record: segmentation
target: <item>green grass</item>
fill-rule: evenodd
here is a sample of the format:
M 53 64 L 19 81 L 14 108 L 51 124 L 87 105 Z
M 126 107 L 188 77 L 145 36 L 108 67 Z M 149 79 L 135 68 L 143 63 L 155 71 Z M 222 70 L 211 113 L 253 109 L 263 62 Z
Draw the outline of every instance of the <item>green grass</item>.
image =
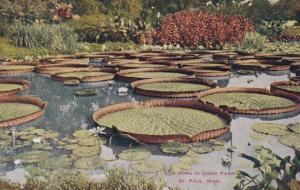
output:
M 152 108 L 130 109 L 116 112 L 103 116 L 96 121 L 101 125 L 111 127 L 114 125 L 121 131 L 132 133 L 142 134 L 149 135 L 166 135 L 179 134 L 186 135 L 192 137 L 198 133 L 216 129 L 224 128 L 226 124 L 225 120 L 210 113 L 198 110 L 187 108 L 165 107 L 155 107 L 157 108 Z
M 51 50 L 36 48 L 32 48 L 16 47 L 11 44 L 8 39 L 1 37 L 0 38 L 0 58 L 13 59 L 35 59 L 46 56 L 55 55 L 74 54 L 78 52 L 97 52 L 110 51 L 127 50 L 131 50 L 139 48 L 139 45 L 136 44 L 132 42 L 122 43 L 124 42 L 107 42 L 102 44 L 90 43 L 81 43 L 81 48 L 76 51 L 67 51 L 55 50 Z

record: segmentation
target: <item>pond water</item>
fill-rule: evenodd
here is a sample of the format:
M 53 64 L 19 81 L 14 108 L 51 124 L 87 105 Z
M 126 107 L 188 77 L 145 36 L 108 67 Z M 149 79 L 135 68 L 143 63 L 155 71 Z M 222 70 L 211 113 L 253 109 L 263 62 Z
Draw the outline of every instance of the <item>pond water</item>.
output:
M 123 95 L 118 94 L 117 89 L 120 87 L 129 87 L 128 83 L 118 81 L 114 81 L 110 86 L 108 82 L 102 82 L 90 84 L 83 84 L 77 87 L 68 87 L 59 82 L 51 80 L 49 76 L 37 74 L 30 74 L 28 75 L 15 76 L 12 78 L 24 79 L 31 82 L 31 86 L 27 94 L 39 97 L 43 100 L 48 102 L 48 107 L 45 115 L 41 118 L 33 122 L 18 127 L 38 126 L 42 128 L 49 129 L 59 132 L 61 138 L 69 136 L 76 130 L 93 127 L 92 116 L 93 112 L 100 108 L 122 102 L 145 100 L 151 98 L 134 95 L 131 91 L 127 94 Z M 250 171 L 251 163 L 238 156 L 241 152 L 250 154 L 254 153 L 253 147 L 257 145 L 263 145 L 271 149 L 276 153 L 283 156 L 289 155 L 293 155 L 293 150 L 279 143 L 275 137 L 262 135 L 255 133 L 251 130 L 251 124 L 262 121 L 262 118 L 250 118 L 239 116 L 235 116 L 231 125 L 230 133 L 221 138 L 228 142 L 223 150 L 201 155 L 200 156 L 200 162 L 193 166 L 192 171 L 177 174 L 163 173 L 154 174 L 158 178 L 164 178 L 168 184 L 172 184 L 177 185 L 186 189 L 221 190 L 231 189 L 235 181 L 235 172 L 241 169 Z M 293 74 L 287 74 L 276 76 L 269 75 L 262 73 L 255 75 L 240 75 L 233 73 L 230 79 L 224 79 L 218 81 L 219 86 L 235 86 L 254 87 L 269 88 L 270 84 L 275 81 L 285 81 Z M 152 153 L 151 159 L 162 161 L 168 166 L 178 162 L 180 156 L 172 156 L 161 153 L 159 146 L 153 145 L 147 145 L 147 147 Z M 98 96 L 82 97 L 74 96 L 76 90 L 84 88 L 96 88 L 98 92 Z M 237 147 L 236 151 L 230 154 L 232 158 L 232 162 L 231 166 L 223 166 L 221 160 L 224 155 L 229 154 L 225 148 L 231 145 Z M 287 124 L 300 121 L 300 115 L 287 118 L 274 119 L 267 118 L 273 122 Z M 0 174 L 5 176 L 8 171 L 15 171 L 15 176 L 20 172 L 19 168 L 15 169 L 12 165 L 0 166 Z M 132 167 L 130 162 L 118 160 L 107 163 L 108 167 L 115 166 Z M 116 153 L 123 149 L 127 149 L 128 147 L 113 146 L 112 151 Z M 98 174 L 104 171 L 98 170 L 96 171 L 89 171 L 90 175 Z M 61 154 L 58 150 L 54 149 L 54 154 Z M 108 147 L 107 151 L 112 150 Z M 8 176 L 12 176 L 10 172 Z M 262 138 L 255 138 L 258 136 Z

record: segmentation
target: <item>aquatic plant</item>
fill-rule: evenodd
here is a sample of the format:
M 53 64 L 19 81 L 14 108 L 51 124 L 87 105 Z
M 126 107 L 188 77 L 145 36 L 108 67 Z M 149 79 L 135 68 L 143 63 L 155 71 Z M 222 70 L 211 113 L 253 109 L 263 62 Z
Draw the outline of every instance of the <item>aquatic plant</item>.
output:
M 161 144 L 160 148 L 162 152 L 169 154 L 173 154 L 184 153 L 188 152 L 190 148 L 188 144 L 187 144 L 182 143 L 171 141 L 169 142 L 168 142 Z
M 138 160 L 142 160 L 146 159 L 151 156 L 151 152 L 145 149 L 137 148 L 133 148 L 135 149 L 131 149 L 125 150 L 118 154 L 118 157 L 123 160 L 134 161 Z
M 0 103 L 0 121 L 4 121 L 8 120 L 22 117 L 39 111 L 42 109 L 40 107 L 35 105 L 23 103 Z
M 293 123 L 288 125 L 287 126 L 287 127 L 289 130 L 298 134 L 300 134 L 300 123 Z
M 85 170 L 100 168 L 104 168 L 104 167 L 106 163 L 106 161 L 100 158 L 96 157 L 83 157 L 85 158 L 81 158 L 76 161 L 75 162 L 74 164 L 76 168 L 81 169 L 87 169 Z
M 287 126 L 283 124 L 273 123 L 255 123 L 251 128 L 256 132 L 269 135 L 278 136 L 286 135 L 290 133 L 288 130 Z
M 80 96 L 94 96 L 98 94 L 97 91 L 97 89 L 82 89 L 84 90 L 79 90 L 75 92 L 75 95 Z
M 154 160 L 143 160 L 138 162 L 133 165 L 133 169 L 139 172 L 146 173 L 154 173 L 163 171 L 165 166 L 164 165 L 162 162 Z
M 173 77 L 171 78 L 185 77 L 188 75 L 180 73 L 164 72 L 141 72 L 137 73 L 134 73 L 123 75 L 127 77 L 144 78 L 169 78 Z
M 252 189 L 264 189 L 269 190 L 273 189 L 284 190 L 295 190 L 300 188 L 300 184 L 296 180 L 296 176 L 300 171 L 300 155 L 299 151 L 295 150 L 295 157 L 293 158 L 287 156 L 283 158 L 277 154 L 273 154 L 271 150 L 264 147 L 257 147 L 255 150 L 257 156 L 253 156 L 245 154 L 241 154 L 240 156 L 252 162 L 253 164 L 253 168 L 257 170 L 258 174 L 253 175 L 245 171 L 238 171 L 237 176 L 238 181 L 235 185 L 233 189 L 235 190 Z
M 144 84 L 139 86 L 140 89 L 158 91 L 163 91 L 180 92 L 193 91 L 197 91 L 209 89 L 210 87 L 204 85 L 198 84 L 189 83 L 179 82 L 157 82 L 159 83 L 154 83 Z
M 279 137 L 278 141 L 283 144 L 287 146 L 291 147 L 297 150 L 300 150 L 300 144 L 299 137 L 300 139 L 300 134 L 296 133 L 289 133 L 291 134 L 284 135 Z

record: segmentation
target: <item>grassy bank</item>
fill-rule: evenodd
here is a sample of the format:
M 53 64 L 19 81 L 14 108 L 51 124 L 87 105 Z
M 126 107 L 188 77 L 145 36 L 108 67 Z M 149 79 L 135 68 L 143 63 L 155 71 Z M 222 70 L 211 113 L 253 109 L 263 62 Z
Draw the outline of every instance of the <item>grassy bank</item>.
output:
M 103 44 L 101 44 L 81 43 L 81 48 L 75 51 L 57 51 L 44 49 L 34 48 L 30 48 L 16 47 L 11 44 L 8 39 L 2 37 L 2 39 L 0 36 L 0 59 L 35 59 L 40 58 L 46 56 L 55 55 L 74 54 L 80 52 L 96 52 L 111 51 L 130 50 L 139 48 L 139 45 L 136 44 L 132 42 L 125 43 L 121 42 L 107 42 Z

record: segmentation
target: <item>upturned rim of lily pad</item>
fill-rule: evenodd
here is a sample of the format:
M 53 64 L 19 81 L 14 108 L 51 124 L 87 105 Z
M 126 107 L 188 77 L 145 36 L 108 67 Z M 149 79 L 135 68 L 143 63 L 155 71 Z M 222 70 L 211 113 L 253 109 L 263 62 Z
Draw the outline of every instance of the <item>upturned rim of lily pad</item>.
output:
M 0 121 L 0 128 L 4 128 L 11 127 L 26 123 L 37 119 L 44 115 L 45 112 L 47 107 L 47 102 L 42 101 L 40 98 L 38 98 L 30 96 L 5 96 L 1 97 L 0 95 L 0 104 L 3 103 L 22 103 L 34 105 L 38 106 L 40 109 L 39 111 L 20 117 L 3 121 Z

